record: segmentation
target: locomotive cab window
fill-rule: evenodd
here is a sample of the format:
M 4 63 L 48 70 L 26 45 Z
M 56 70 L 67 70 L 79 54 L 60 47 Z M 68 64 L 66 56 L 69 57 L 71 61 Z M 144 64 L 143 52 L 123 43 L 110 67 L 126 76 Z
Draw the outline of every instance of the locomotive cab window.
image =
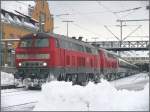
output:
M 20 47 L 32 47 L 32 41 L 34 40 L 30 39 L 22 39 L 20 43 Z
M 49 47 L 49 42 L 48 38 L 42 38 L 38 39 L 35 39 L 35 47 Z
M 86 52 L 88 53 L 92 53 L 92 52 L 91 48 L 87 47 L 86 48 Z

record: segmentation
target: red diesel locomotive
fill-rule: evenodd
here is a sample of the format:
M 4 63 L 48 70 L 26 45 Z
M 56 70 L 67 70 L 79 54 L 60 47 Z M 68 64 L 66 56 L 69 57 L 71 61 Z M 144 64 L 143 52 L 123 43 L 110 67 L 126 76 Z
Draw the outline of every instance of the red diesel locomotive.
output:
M 127 74 L 128 75 L 132 74 L 136 72 L 137 68 L 136 66 L 129 63 L 109 52 L 103 49 L 100 49 L 93 46 L 87 43 L 81 41 L 77 39 L 69 38 L 62 35 L 47 33 L 39 33 L 35 34 L 29 34 L 22 37 L 16 49 L 16 65 L 17 71 L 14 75 L 18 82 L 20 79 L 26 87 L 40 87 L 42 83 L 52 80 L 52 78 L 56 79 L 60 81 L 62 80 L 67 81 L 71 81 L 75 84 L 78 84 L 83 85 L 90 81 L 97 82 L 95 83 L 99 82 L 99 81 L 101 77 L 105 78 L 109 80 L 113 80 L 118 78 L 123 77 Z

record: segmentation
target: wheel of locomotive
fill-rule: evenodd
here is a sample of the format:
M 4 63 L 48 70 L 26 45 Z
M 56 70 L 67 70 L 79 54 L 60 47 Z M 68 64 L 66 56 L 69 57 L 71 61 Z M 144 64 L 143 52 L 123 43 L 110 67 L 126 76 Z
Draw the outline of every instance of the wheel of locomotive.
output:
M 113 74 L 111 72 L 109 75 L 109 81 L 112 81 L 113 79 Z
M 88 74 L 84 74 L 85 76 L 85 81 L 84 79 L 81 83 L 82 86 L 86 86 L 87 85 L 89 81 L 89 77 Z
M 111 75 L 113 76 L 112 80 L 116 80 L 116 74 L 114 73 Z
M 69 74 L 69 82 L 73 81 L 72 80 L 72 74 Z
M 66 74 L 65 81 L 68 82 L 70 81 L 70 75 L 68 74 Z
M 100 83 L 100 75 L 98 74 L 93 75 L 95 76 L 94 79 L 94 83 Z
M 109 74 L 106 74 L 106 80 L 110 81 L 110 78 Z
M 73 74 L 72 77 L 72 85 L 78 84 L 77 83 L 77 74 Z
M 61 74 L 60 74 L 57 79 L 59 81 L 61 81 Z

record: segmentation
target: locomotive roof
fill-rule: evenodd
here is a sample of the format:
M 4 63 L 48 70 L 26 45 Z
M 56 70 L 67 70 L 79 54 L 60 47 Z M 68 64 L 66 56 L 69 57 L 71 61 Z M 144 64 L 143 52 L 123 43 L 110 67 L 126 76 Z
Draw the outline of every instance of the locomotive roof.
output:
M 82 45 L 92 48 L 97 49 L 97 48 L 85 42 L 81 41 L 77 39 L 73 39 L 63 35 L 52 33 L 43 33 L 41 32 L 36 34 L 37 38 L 49 38 L 51 36 L 55 38 L 62 39 L 66 41 L 73 42 L 71 43 L 76 43 Z M 21 38 L 24 39 L 28 39 L 26 38 L 30 39 L 34 34 L 35 33 L 31 33 L 26 35 L 25 35 Z
M 50 35 L 54 37 L 55 38 L 62 39 L 66 41 L 69 41 L 70 42 L 79 44 L 85 46 L 96 49 L 95 47 L 83 41 L 81 41 L 77 39 L 73 39 L 69 37 L 63 35 L 57 34 L 52 33 L 54 34 L 50 33 L 47 33 Z

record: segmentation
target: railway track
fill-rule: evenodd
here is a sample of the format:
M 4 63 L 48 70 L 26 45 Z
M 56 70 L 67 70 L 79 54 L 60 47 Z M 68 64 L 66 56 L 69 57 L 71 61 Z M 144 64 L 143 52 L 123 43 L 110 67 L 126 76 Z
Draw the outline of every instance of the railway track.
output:
M 19 104 L 9 106 L 3 107 L 1 107 L 1 111 L 11 111 L 15 110 L 16 111 L 30 111 L 34 108 L 35 104 L 39 101 L 34 101 L 30 102 Z
M 4 94 L 16 92 L 26 91 L 28 91 L 23 88 L 17 88 L 15 89 L 5 89 L 1 90 L 1 94 Z
M 15 89 L 9 89 L 1 90 L 1 103 L 2 103 L 1 107 L 1 111 L 32 111 L 37 102 L 40 95 L 40 91 L 31 90 L 27 90 L 23 88 L 19 88 Z

